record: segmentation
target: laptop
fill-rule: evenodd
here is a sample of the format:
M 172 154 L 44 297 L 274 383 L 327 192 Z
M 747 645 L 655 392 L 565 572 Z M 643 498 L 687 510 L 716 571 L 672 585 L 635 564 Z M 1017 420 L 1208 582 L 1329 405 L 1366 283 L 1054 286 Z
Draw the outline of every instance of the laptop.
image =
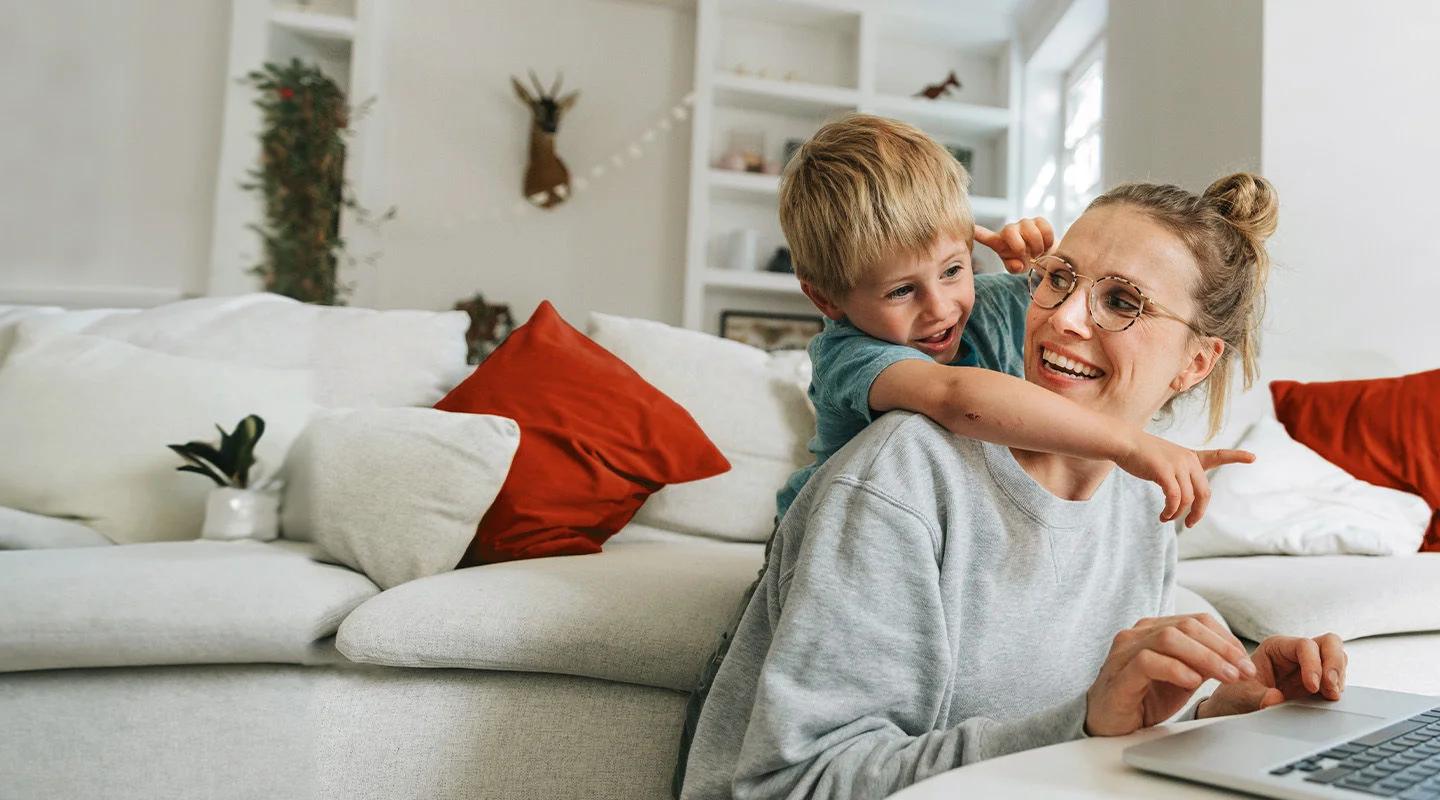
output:
M 1440 800 L 1440 698 L 1350 685 L 1339 701 L 1313 700 L 1293 701 L 1128 747 L 1123 754 L 1123 762 L 1141 770 L 1274 798 L 1360 800 L 1377 797 L 1394 797 L 1403 800 Z

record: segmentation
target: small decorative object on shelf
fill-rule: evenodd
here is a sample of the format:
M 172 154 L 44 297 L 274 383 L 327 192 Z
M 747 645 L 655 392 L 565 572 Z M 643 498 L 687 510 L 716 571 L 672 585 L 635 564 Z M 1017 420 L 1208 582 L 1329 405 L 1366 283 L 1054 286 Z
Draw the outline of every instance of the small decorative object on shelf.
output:
M 252 473 L 258 463 L 253 450 L 266 429 L 263 419 L 253 413 L 240 421 L 232 434 L 217 426 L 221 436 L 219 444 L 197 441 L 166 446 L 186 461 L 176 470 L 204 475 L 216 483 L 207 500 L 202 537 L 209 539 L 274 539 L 278 534 L 279 494 L 268 488 L 268 481 L 252 480 Z
M 972 149 L 966 147 L 954 145 L 944 145 L 945 149 L 964 167 L 967 173 L 972 172 L 973 153 Z
M 359 262 L 346 254 L 340 232 L 341 209 L 350 209 L 356 222 L 374 227 L 394 217 L 394 208 L 376 218 L 358 204 L 344 179 L 345 137 L 350 119 L 363 114 L 363 107 L 352 114 L 340 87 L 316 67 L 294 59 L 287 65 L 268 63 L 243 79 L 260 92 L 254 103 L 263 111 L 260 166 L 241 187 L 262 193 L 265 219 L 255 228 L 263 240 L 264 262 L 249 270 L 262 278 L 265 290 L 307 302 L 325 305 L 341 305 L 350 288 L 340 282 L 338 273 L 342 255 L 351 266 Z
M 565 201 L 571 193 L 570 174 L 566 166 L 556 153 L 554 140 L 561 118 L 578 100 L 579 90 L 572 91 L 563 97 L 557 97 L 564 75 L 559 73 L 549 92 L 544 90 L 534 72 L 528 73 L 537 93 L 533 98 L 520 81 L 512 76 L 512 85 L 520 100 L 530 108 L 532 116 L 529 156 L 524 178 L 524 196 L 533 204 L 542 208 L 549 209 Z
M 467 364 L 479 364 L 514 330 L 514 322 L 508 304 L 488 304 L 482 293 L 476 293 L 473 297 L 456 302 L 454 309 L 469 313 L 470 325 L 466 332 L 465 339 L 468 347 Z
M 719 168 L 758 173 L 764 172 L 764 148 L 765 136 L 762 131 L 745 129 L 732 131 L 730 137 L 730 148 L 720 159 Z
M 781 246 L 777 248 L 769 260 L 766 265 L 765 270 L 769 272 L 794 274 L 794 268 L 791 253 L 788 247 Z
M 794 155 L 804 143 L 803 139 L 792 138 L 785 141 L 781 165 L 783 167 L 789 164 Z
M 732 231 L 730 235 L 727 264 L 729 269 L 740 271 L 755 271 L 759 269 L 757 249 L 759 232 L 752 228 L 739 228 Z
M 945 80 L 939 83 L 926 85 L 923 89 L 916 93 L 915 97 L 924 97 L 933 100 L 948 95 L 952 86 L 957 92 L 962 88 L 962 84 L 958 79 L 955 72 L 951 71 Z
M 805 349 L 812 338 L 823 330 L 824 320 L 822 316 L 726 310 L 721 313 L 721 337 L 744 343 L 768 351 L 791 349 Z

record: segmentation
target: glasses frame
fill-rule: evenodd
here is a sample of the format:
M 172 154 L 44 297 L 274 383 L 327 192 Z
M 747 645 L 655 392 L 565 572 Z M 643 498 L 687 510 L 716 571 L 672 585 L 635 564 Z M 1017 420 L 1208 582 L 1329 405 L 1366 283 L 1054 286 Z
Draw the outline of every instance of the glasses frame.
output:
M 1092 322 L 1099 328 L 1108 332 L 1123 332 L 1133 326 L 1144 314 L 1147 308 L 1153 307 L 1167 316 L 1184 324 L 1197 335 L 1203 337 L 1209 336 L 1192 323 L 1179 314 L 1146 295 L 1139 286 L 1124 277 L 1113 275 L 1094 278 L 1080 274 L 1072 264 L 1059 255 L 1046 254 L 1029 260 L 1031 267 L 1027 272 L 1027 292 L 1033 301 L 1042 308 L 1051 309 L 1058 308 L 1068 300 L 1078 286 L 1080 280 L 1090 281 L 1091 285 L 1086 294 L 1086 308 Z M 1135 316 L 1123 327 L 1117 330 L 1108 328 L 1099 323 L 1094 305 L 1096 300 L 1093 290 L 1096 285 L 1107 280 L 1120 282 L 1130 287 L 1140 299 L 1141 305 Z M 1039 263 L 1042 258 L 1054 259 L 1065 265 L 1076 279 L 1058 302 L 1048 307 L 1040 304 L 1034 296 L 1034 290 L 1030 276 L 1038 270 L 1049 273 Z

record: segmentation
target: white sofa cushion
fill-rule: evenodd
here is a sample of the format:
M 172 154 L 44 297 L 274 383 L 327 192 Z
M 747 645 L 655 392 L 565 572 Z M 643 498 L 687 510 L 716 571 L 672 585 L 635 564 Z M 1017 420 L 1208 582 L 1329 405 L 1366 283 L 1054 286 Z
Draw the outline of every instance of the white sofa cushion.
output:
M 1256 453 L 1256 463 L 1225 465 L 1212 474 L 1210 484 L 1213 494 L 1208 511 L 1198 525 L 1179 536 L 1179 554 L 1181 559 L 1257 555 L 1405 555 L 1418 551 L 1432 513 L 1419 496 L 1362 482 L 1290 437 L 1273 413 L 1262 416 L 1240 440 L 1239 447 Z
M 1200 559 L 1179 562 L 1177 574 L 1178 582 L 1208 600 L 1218 609 L 1237 635 L 1259 642 L 1270 635 L 1317 636 L 1331 631 L 1346 640 L 1383 634 L 1440 631 L 1440 554 L 1422 553 L 1399 557 L 1379 557 L 1342 555 L 1302 557 L 1276 556 Z
M 327 660 L 328 648 L 316 642 L 332 635 L 345 614 L 378 591 L 369 580 L 344 568 L 317 563 L 311 556 L 312 546 L 297 543 L 223 542 L 203 540 L 67 550 L 41 550 L 0 553 L 0 671 L 203 663 L 310 663 Z
M 683 543 L 668 541 L 612 541 L 599 554 L 507 562 L 463 569 L 407 583 L 366 602 L 342 622 L 336 644 L 341 653 L 353 661 L 401 667 L 445 667 L 558 673 L 689 691 L 697 685 L 704 664 L 738 614 L 742 595 L 755 579 L 762 562 L 763 546 L 696 539 Z
M 113 544 L 108 538 L 93 529 L 74 521 L 30 513 L 14 509 L 0 507 L 0 550 L 19 550 L 100 546 Z
M 283 535 L 289 539 L 312 540 L 341 563 L 363 572 L 383 589 L 454 568 L 475 536 L 478 523 L 493 502 L 503 484 L 521 436 L 516 422 L 499 416 L 453 413 L 426 408 L 390 408 L 324 412 L 312 420 L 296 441 L 287 460 L 287 480 L 282 517 Z
M 773 531 L 776 494 L 793 471 L 812 460 L 805 445 L 814 433 L 814 416 L 806 396 L 810 364 L 804 352 L 771 354 L 744 344 L 655 322 L 592 313 L 587 331 L 590 338 L 624 361 L 642 377 L 684 407 L 732 464 L 730 471 L 708 479 L 668 486 L 651 496 L 635 517 L 637 523 L 688 533 L 742 541 L 766 541 Z
M 33 341 L 23 329 L 21 338 L 0 370 L 0 439 L 6 450 L 0 461 L 0 505 L 50 516 L 76 518 L 119 544 L 199 537 L 207 492 L 215 485 L 202 476 L 175 471 L 183 462 L 165 445 L 217 438 L 216 424 L 229 429 L 250 413 L 260 414 L 268 426 L 255 452 L 272 469 L 280 465 L 289 446 L 314 410 L 312 377 L 304 370 L 274 370 L 164 354 L 102 337 L 68 334 Z
M 378 310 L 308 305 L 275 294 L 259 293 L 238 296 L 191 299 L 140 311 L 75 312 L 22 321 L 20 330 L 38 337 L 50 333 L 81 332 L 123 341 L 166 353 L 265 367 L 312 370 L 316 376 L 316 401 L 328 407 L 432 406 L 467 374 L 465 335 L 470 317 L 460 311 Z
M 31 317 L 50 316 L 65 313 L 62 308 L 54 306 L 0 306 L 0 364 L 2 364 L 16 340 L 20 321 Z

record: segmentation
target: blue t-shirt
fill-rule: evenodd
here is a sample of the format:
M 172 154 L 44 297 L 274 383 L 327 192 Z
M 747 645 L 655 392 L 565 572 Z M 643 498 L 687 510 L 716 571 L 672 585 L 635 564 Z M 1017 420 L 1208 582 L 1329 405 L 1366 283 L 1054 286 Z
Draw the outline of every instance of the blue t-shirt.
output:
M 783 519 L 788 508 L 815 470 L 875 419 L 867 399 L 874 380 L 886 368 L 902 360 L 931 358 L 910 346 L 893 344 L 871 337 L 844 320 L 838 322 L 827 320 L 823 331 L 812 339 L 808 349 L 813 370 L 808 394 L 816 410 L 816 434 L 807 445 L 816 462 L 794 472 L 777 495 L 777 519 Z M 1003 274 L 975 275 L 975 301 L 953 366 L 975 366 L 1023 377 L 1023 347 L 1027 309 L 1030 302 L 1024 275 Z

